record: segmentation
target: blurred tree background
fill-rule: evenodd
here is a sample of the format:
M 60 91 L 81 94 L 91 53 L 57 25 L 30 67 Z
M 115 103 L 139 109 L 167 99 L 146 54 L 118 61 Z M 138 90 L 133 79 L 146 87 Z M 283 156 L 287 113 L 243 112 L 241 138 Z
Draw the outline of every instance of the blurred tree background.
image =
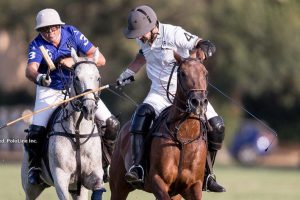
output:
M 122 32 L 127 23 L 127 15 L 131 8 L 143 4 L 147 4 L 154 8 L 161 22 L 182 26 L 185 29 L 206 39 L 213 41 L 217 47 L 217 52 L 206 64 L 209 74 L 209 82 L 214 85 L 277 131 L 280 139 L 288 141 L 300 141 L 300 118 L 298 114 L 300 107 L 300 71 L 299 67 L 300 59 L 300 18 L 300 1 L 294 0 L 254 0 L 250 1 L 238 0 L 174 0 L 170 1 L 162 0 L 143 1 L 139 0 L 45 0 L 41 1 L 31 0 L 0 0 L 0 70 L 0 83 L 1 106 L 22 104 L 33 105 L 34 97 L 34 85 L 26 79 L 24 73 L 27 60 L 27 45 L 38 33 L 34 30 L 36 13 L 40 10 L 48 7 L 56 9 L 60 13 L 62 21 L 77 27 L 97 46 L 107 59 L 107 65 L 100 70 L 103 84 L 113 83 L 138 51 L 135 41 L 125 39 Z M 232 135 L 242 120 L 251 117 L 238 106 L 225 97 L 212 87 L 209 87 L 209 97 L 217 112 L 224 117 L 227 128 L 227 142 L 231 139 Z M 120 114 L 122 122 L 129 119 L 135 108 L 131 102 L 123 99 L 108 91 L 102 91 L 102 98 L 114 114 Z M 134 83 L 123 88 L 127 94 L 139 103 L 144 99 L 150 84 L 144 73 L 140 71 Z

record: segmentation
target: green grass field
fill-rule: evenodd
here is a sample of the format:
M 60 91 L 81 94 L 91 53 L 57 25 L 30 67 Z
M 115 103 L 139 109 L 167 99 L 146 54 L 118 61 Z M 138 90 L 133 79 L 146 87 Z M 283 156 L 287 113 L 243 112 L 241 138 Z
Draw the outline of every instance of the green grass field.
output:
M 203 199 L 208 200 L 283 200 L 300 200 L 300 169 L 293 169 L 255 168 L 244 168 L 236 166 L 217 166 L 215 170 L 219 182 L 226 186 L 227 192 L 221 194 L 204 192 Z M 2 162 L 0 165 L 0 200 L 20 200 L 25 198 L 21 185 L 20 174 L 20 165 L 14 164 L 7 164 Z M 130 200 L 153 200 L 155 199 L 153 195 L 139 191 L 133 191 L 128 198 Z M 45 190 L 40 199 L 45 200 L 53 200 L 57 199 L 54 188 L 52 188 Z M 106 192 L 104 196 L 104 200 L 109 200 L 110 193 Z M 108 184 L 106 187 L 109 190 Z

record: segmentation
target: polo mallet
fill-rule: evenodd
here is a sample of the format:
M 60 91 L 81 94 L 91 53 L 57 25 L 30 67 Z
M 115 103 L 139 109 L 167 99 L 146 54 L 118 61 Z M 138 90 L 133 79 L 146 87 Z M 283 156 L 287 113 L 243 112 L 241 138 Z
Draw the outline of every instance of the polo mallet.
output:
M 51 71 L 55 70 L 56 68 L 53 62 L 47 52 L 44 46 L 42 45 L 40 46 L 39 47 L 39 48 L 48 66 L 47 74 L 46 79 L 49 80 L 49 76 Z
M 101 87 L 83 93 L 59 102 L 52 104 L 48 106 L 35 111 L 31 113 L 25 115 L 17 119 L 5 124 L 0 126 L 0 129 L 4 128 L 13 124 L 19 121 L 32 116 L 39 113 L 49 109 L 53 107 L 55 107 L 61 105 L 61 104 L 66 103 L 83 96 L 88 94 L 93 93 L 109 88 L 111 86 L 108 84 Z

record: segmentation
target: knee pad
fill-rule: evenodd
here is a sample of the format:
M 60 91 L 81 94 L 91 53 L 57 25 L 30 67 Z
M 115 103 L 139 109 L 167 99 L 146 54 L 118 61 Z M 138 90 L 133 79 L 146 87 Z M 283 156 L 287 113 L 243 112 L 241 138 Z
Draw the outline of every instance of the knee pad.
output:
M 120 123 L 118 119 L 113 115 L 107 119 L 106 122 L 106 127 L 105 132 L 103 137 L 106 139 L 111 140 L 115 140 L 118 134 L 118 132 L 120 128 Z
M 26 137 L 27 141 L 28 142 L 24 144 L 25 148 L 27 151 L 34 150 L 34 151 L 39 150 L 40 152 L 40 149 L 43 145 L 46 138 L 46 128 L 42 126 L 34 125 L 30 125 L 29 128 L 28 133 Z
M 223 140 L 224 140 L 225 134 L 225 125 L 223 120 L 220 116 L 216 116 L 208 120 L 208 121 L 212 128 L 212 131 L 209 131 L 208 134 L 208 146 L 210 151 L 214 151 L 219 150 L 221 149 Z
M 34 140 L 38 140 L 45 137 L 46 132 L 46 128 L 42 126 L 34 125 L 30 125 L 29 128 L 28 132 L 27 139 Z
M 131 124 L 130 131 L 133 134 L 147 134 L 150 128 L 152 123 L 155 118 L 155 111 L 153 107 L 150 104 L 144 103 L 140 105 L 139 105 L 134 114 L 133 117 Z

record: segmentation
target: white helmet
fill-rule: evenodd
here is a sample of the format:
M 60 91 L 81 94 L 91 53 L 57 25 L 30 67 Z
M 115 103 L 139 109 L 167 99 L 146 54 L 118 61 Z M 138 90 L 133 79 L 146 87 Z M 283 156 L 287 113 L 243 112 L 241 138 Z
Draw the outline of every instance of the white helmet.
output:
M 44 9 L 39 12 L 36 17 L 36 26 L 35 28 L 36 30 L 42 27 L 44 27 L 54 25 L 64 25 L 65 23 L 61 21 L 60 17 L 57 11 L 54 9 L 46 8 L 48 9 Z

